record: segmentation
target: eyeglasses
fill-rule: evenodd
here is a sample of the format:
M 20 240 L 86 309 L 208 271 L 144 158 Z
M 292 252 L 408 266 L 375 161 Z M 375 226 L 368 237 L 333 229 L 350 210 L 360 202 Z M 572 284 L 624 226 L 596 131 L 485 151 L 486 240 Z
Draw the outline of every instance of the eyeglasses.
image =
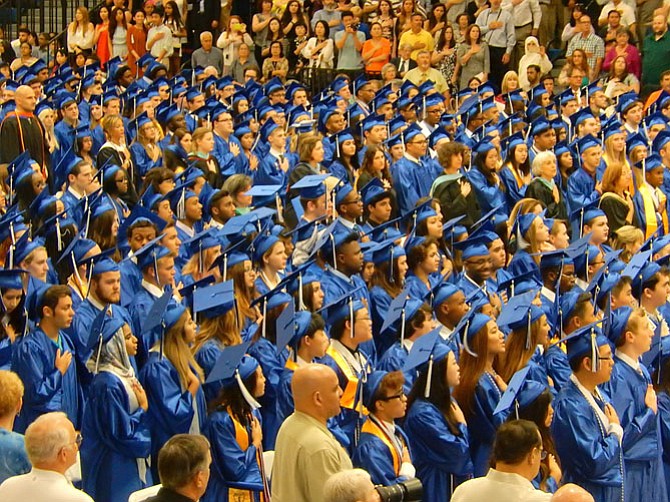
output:
M 75 444 L 77 447 L 78 448 L 80 447 L 83 440 L 81 433 L 77 432 L 74 441 L 63 446 L 63 448 L 71 446 L 73 444 Z
M 407 144 L 427 144 L 428 142 L 428 140 L 424 139 L 425 140 L 420 140 L 407 142 Z
M 544 447 L 536 447 L 540 452 L 540 458 L 541 460 L 545 460 L 547 456 L 547 451 L 542 448 Z
M 406 396 L 403 390 L 399 393 L 391 396 L 388 396 L 382 399 L 379 400 L 383 401 L 391 401 L 395 399 L 401 399 Z
M 346 201 L 341 203 L 342 205 L 357 204 L 362 202 L 362 201 L 361 197 L 357 197 L 357 198 L 350 201 Z

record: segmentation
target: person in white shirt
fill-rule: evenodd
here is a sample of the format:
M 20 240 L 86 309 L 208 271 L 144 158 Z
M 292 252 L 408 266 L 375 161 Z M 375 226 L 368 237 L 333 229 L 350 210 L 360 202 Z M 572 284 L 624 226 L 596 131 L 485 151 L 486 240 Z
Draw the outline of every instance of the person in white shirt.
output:
M 601 28 L 608 24 L 608 16 L 611 10 L 615 10 L 619 12 L 621 16 L 621 23 L 635 33 L 635 29 L 634 26 L 636 22 L 636 18 L 635 9 L 622 0 L 611 0 L 606 4 L 604 5 L 598 19 L 598 26 Z
M 525 420 L 517 420 L 503 423 L 497 431 L 493 449 L 493 456 L 496 460 L 495 467 L 490 469 L 485 477 L 469 480 L 458 486 L 451 497 L 451 502 L 487 502 L 491 500 L 498 502 L 535 502 L 551 500 L 551 494 L 535 489 L 531 482 L 539 472 L 541 461 L 546 452 L 543 448 L 541 435 L 536 425 L 532 422 Z
M 156 6 L 151 14 L 150 18 L 152 25 L 147 35 L 147 43 L 146 47 L 159 63 L 169 67 L 169 58 L 173 53 L 172 32 L 167 26 L 163 24 L 163 10 L 161 6 Z
M 53 412 L 39 416 L 27 429 L 25 435 L 26 452 L 33 467 L 29 473 L 9 478 L 0 485 L 0 500 L 7 502 L 29 501 L 34 502 L 93 502 L 92 498 L 72 485 L 65 474 L 77 461 L 81 436 L 77 433 L 65 414 L 61 412 Z

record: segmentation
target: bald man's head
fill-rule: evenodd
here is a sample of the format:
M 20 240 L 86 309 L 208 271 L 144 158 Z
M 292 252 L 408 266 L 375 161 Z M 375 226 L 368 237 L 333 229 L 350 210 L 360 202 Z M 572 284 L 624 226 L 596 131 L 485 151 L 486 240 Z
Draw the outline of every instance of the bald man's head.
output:
M 22 85 L 17 88 L 14 97 L 17 111 L 30 113 L 34 112 L 36 105 L 36 100 L 35 93 L 31 87 L 26 85 Z
M 340 405 L 339 401 L 342 394 L 336 373 L 330 367 L 320 364 L 310 364 L 296 370 L 293 376 L 291 384 L 296 411 L 303 412 L 323 422 L 340 413 Z
M 557 490 L 550 500 L 553 502 L 594 502 L 594 497 L 587 491 L 578 485 L 572 484 L 566 484 Z

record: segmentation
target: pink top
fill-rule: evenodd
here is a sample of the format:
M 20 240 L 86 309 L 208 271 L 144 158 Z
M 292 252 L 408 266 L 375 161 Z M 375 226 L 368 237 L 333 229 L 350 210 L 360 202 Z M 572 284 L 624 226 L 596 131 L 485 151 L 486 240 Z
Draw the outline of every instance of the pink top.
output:
M 641 59 L 639 51 L 635 46 L 628 44 L 625 49 L 625 60 L 626 58 L 628 72 L 634 74 L 639 80 L 641 77 Z M 610 49 L 606 53 L 602 67 L 603 71 L 609 71 L 613 62 L 619 55 L 616 49 L 616 45 Z

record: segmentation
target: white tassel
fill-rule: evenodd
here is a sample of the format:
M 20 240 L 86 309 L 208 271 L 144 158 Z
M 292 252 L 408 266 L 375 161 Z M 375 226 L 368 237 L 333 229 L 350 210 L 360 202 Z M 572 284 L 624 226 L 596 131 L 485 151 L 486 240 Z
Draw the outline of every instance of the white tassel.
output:
M 303 284 L 302 273 L 298 273 L 298 291 L 299 307 L 301 311 L 307 310 L 305 304 L 304 305 L 303 290 Z
M 223 281 L 224 283 L 227 279 L 227 269 L 228 253 L 224 254 L 223 265 Z
M 402 345 L 404 342 L 405 330 L 406 316 L 406 312 L 404 308 L 403 309 L 401 315 L 401 335 L 400 340 Z
M 598 371 L 598 354 L 596 342 L 596 335 L 594 330 L 592 327 L 591 334 L 591 350 L 592 372 L 594 373 Z
M 261 406 L 254 398 L 250 393 L 244 384 L 240 375 L 239 370 L 235 370 L 235 378 L 242 395 L 245 400 L 253 410 L 258 410 Z
M 355 334 L 354 331 L 354 315 L 353 300 L 350 296 L 349 301 L 349 310 L 350 330 L 350 335 L 353 340 Z
M 431 354 L 428 366 L 427 376 L 425 389 L 424 393 L 424 397 L 427 399 L 430 395 L 431 382 L 432 378 L 433 364 L 434 358 L 433 360 L 433 355 Z
M 60 223 L 60 219 L 56 217 L 56 225 L 57 245 L 57 249 L 59 252 L 62 251 L 63 247 L 62 240 L 62 236 Z

